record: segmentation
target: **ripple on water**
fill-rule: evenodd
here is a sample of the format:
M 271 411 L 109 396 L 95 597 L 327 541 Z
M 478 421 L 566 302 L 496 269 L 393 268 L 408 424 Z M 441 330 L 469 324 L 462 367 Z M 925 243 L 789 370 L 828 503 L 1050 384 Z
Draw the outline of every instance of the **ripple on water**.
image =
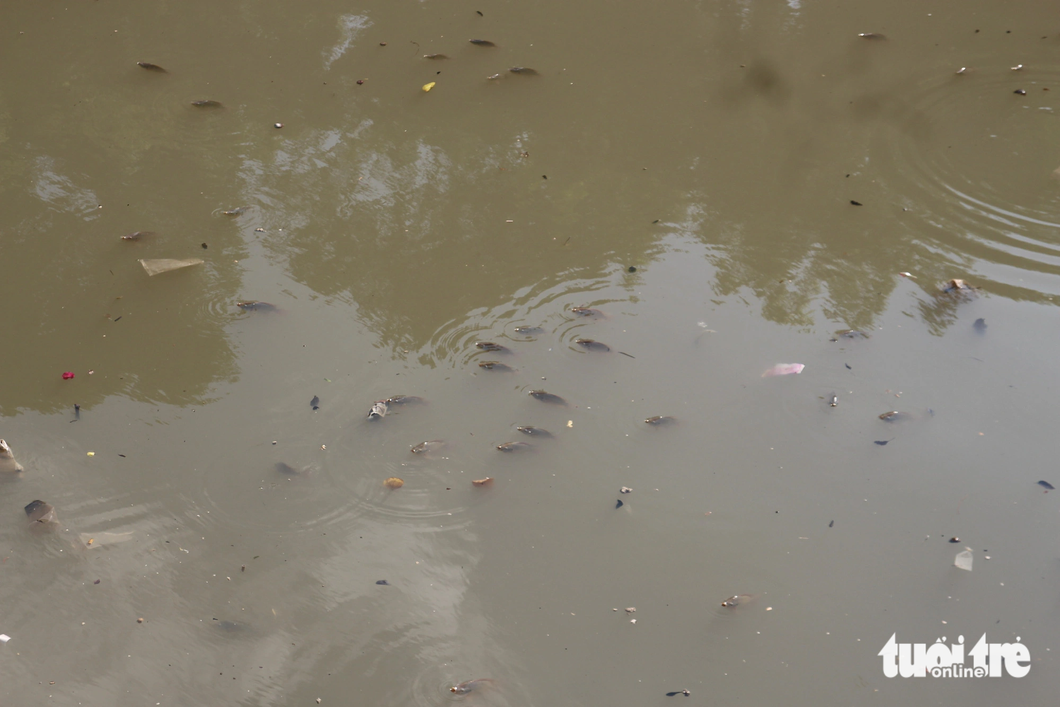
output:
M 1054 172 L 1060 165 L 1060 154 L 1046 148 L 1055 130 L 1060 106 L 1060 67 L 1028 68 L 1013 72 L 1008 66 L 971 66 L 965 74 L 937 74 L 920 82 L 905 97 L 905 106 L 898 118 L 898 130 L 889 131 L 887 141 L 880 145 L 880 155 L 891 173 L 882 179 L 894 179 L 903 198 L 902 205 L 935 227 L 921 233 L 931 233 L 933 240 L 925 245 L 971 267 L 974 263 L 986 277 L 1011 288 L 1056 292 L 1060 287 L 1060 180 Z

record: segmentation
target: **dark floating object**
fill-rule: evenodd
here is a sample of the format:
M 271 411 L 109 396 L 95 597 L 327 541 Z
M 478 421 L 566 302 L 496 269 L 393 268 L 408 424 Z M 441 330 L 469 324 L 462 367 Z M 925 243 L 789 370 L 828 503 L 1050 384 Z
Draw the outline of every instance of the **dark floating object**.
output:
M 874 444 L 881 446 L 883 446 L 887 445 L 890 440 L 885 440 L 881 441 L 877 440 L 878 441 L 874 441 Z
M 531 68 L 527 67 L 512 67 L 508 70 L 512 73 L 524 75 L 538 75 L 537 71 Z
M 318 410 L 319 408 L 320 399 L 318 396 L 314 395 L 310 402 L 310 404 L 313 410 Z
M 832 392 L 829 399 L 829 403 L 830 407 L 837 407 L 838 403 L 838 398 L 836 394 Z
M 960 541 L 961 540 L 957 537 L 955 536 L 950 538 L 948 542 L 953 543 L 959 543 Z
M 15 473 L 23 471 L 23 467 L 15 460 L 11 449 L 4 439 L 0 439 L 0 473 Z
M 987 325 L 984 318 L 979 318 L 974 321 L 973 327 L 976 331 L 980 333 L 984 333 L 987 329 Z
M 223 104 L 218 101 L 210 99 L 205 99 L 203 100 L 197 100 L 192 102 L 191 105 L 201 108 L 223 108 Z
M 208 247 L 207 243 L 203 242 L 201 245 L 201 246 L 204 250 L 207 249 L 208 249 Z
M 446 442 L 443 440 L 437 439 L 422 442 L 410 448 L 413 454 L 431 454 L 443 450 L 446 446 Z
M 567 405 L 567 401 L 558 395 L 552 394 L 542 390 L 532 390 L 527 393 L 532 397 L 543 402 L 553 404 L 565 406 Z
M 461 695 L 467 694 L 485 685 L 494 682 L 490 679 L 476 679 L 463 682 L 455 686 L 450 687 L 450 692 Z
M 950 293 L 957 292 L 969 294 L 979 289 L 970 285 L 961 279 L 952 279 L 944 283 L 940 288 L 943 293 Z
M 423 58 L 433 60 L 442 60 L 450 58 L 446 55 L 438 53 L 429 54 L 423 55 Z
M 161 73 L 168 73 L 168 71 L 162 67 L 153 63 L 145 62 L 140 61 L 136 64 L 146 70 Z
M 865 33 L 860 33 L 857 35 L 861 38 L 868 40 L 886 40 L 887 38 L 884 34 L 880 33 L 870 32 Z
M 637 270 L 638 269 L 634 266 L 629 266 L 627 270 L 628 273 L 635 273 Z
M 879 415 L 879 419 L 890 423 L 908 420 L 913 416 L 909 413 L 897 411 L 889 411 Z
M 551 438 L 555 437 L 552 433 L 544 429 L 532 426 L 517 426 L 516 430 L 531 437 Z
M 594 317 L 602 317 L 605 315 L 600 310 L 588 307 L 573 307 L 570 311 L 577 316 Z
M 666 693 L 666 696 L 670 697 L 678 695 L 682 695 L 686 696 L 686 697 L 690 695 L 690 691 L 686 689 L 687 690 L 682 690 L 670 692 Z
M 834 520 L 831 520 L 828 526 L 830 528 L 832 528 L 834 525 Z
M 1026 90 L 1022 89 L 1015 89 L 1014 94 L 1022 95 L 1026 95 L 1027 94 Z
M 489 370 L 494 370 L 506 372 L 514 372 L 514 369 L 506 364 L 496 361 L 485 361 L 478 363 L 479 367 Z
M 132 241 L 138 241 L 145 237 L 152 236 L 156 233 L 149 231 L 138 231 L 125 235 L 121 236 L 121 240 Z
M 375 582 L 376 585 L 386 586 L 390 586 L 390 585 L 388 581 L 384 579 Z
M 27 516 L 31 522 L 35 522 L 43 524 L 58 523 L 57 517 L 54 507 L 47 503 L 40 500 L 35 500 L 26 505 L 24 509 Z
M 677 422 L 676 418 L 669 416 L 655 416 L 645 419 L 645 423 L 654 426 L 660 426 L 669 425 Z
M 74 415 L 76 420 L 80 420 L 80 412 L 81 408 L 79 404 L 75 403 L 74 406 Z
M 852 367 L 848 364 L 844 364 L 845 366 L 848 370 L 852 370 Z
M 384 418 L 388 411 L 388 406 L 386 401 L 376 401 L 372 406 L 367 417 L 371 420 Z
M 276 306 L 270 303 L 259 301 L 249 300 L 247 301 L 240 301 L 236 303 L 236 306 L 245 311 L 252 311 L 275 312 L 280 309 Z
M 493 352 L 506 353 L 511 353 L 511 350 L 504 346 L 491 341 L 480 341 L 475 343 L 475 346 L 481 350 Z
M 241 206 L 233 209 L 225 210 L 221 212 L 223 215 L 230 216 L 238 216 L 248 211 L 249 207 L 245 206 Z
M 616 502 L 615 509 L 621 508 L 624 504 L 622 500 L 618 499 Z
M 1040 480 L 1037 484 L 1048 490 L 1054 490 L 1055 487 L 1050 483 L 1049 482 L 1044 480 Z
M 734 608 L 753 599 L 754 596 L 745 594 L 743 595 L 735 595 L 730 597 L 721 603 L 721 606 L 727 608 Z
M 543 328 L 539 326 L 518 326 L 513 329 L 517 333 L 525 335 L 529 335 L 543 333 Z
M 871 335 L 864 331 L 849 329 L 835 331 L 835 335 L 842 338 L 854 340 L 867 339 L 871 338 Z
M 480 11 L 476 11 L 476 15 L 477 14 L 484 17 L 484 14 Z
M 494 47 L 496 46 L 494 42 L 488 40 L 478 39 L 470 39 L 469 42 L 473 44 L 478 46 L 489 47 Z
M 424 404 L 426 401 L 422 398 L 418 396 L 399 395 L 395 395 L 384 400 L 383 402 L 389 405 L 409 405 Z
M 851 205 L 860 206 L 864 205 L 862 203 L 855 200 L 850 200 Z
M 534 446 L 526 442 L 507 442 L 496 446 L 497 449 L 503 452 L 513 452 L 528 451 L 532 449 Z
M 611 351 L 610 347 L 600 342 L 591 339 L 579 338 L 574 343 L 589 351 L 600 352 L 607 352 Z

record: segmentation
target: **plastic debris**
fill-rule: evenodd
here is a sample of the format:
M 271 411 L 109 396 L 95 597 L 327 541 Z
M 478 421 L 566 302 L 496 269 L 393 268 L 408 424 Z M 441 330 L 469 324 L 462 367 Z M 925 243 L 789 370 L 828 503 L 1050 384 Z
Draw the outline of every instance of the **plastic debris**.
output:
M 404 481 L 397 477 L 389 477 L 384 481 L 384 485 L 388 488 L 392 489 L 396 489 L 400 488 L 404 485 Z
M 0 642 L 4 643 L 8 642 L 11 638 L 11 637 L 5 634 L 0 634 Z
M 957 554 L 955 558 L 954 564 L 957 568 L 971 572 L 973 568 L 973 556 L 970 549 L 967 549 Z
M 430 82 L 422 86 L 422 89 L 424 92 L 428 92 L 433 89 L 433 88 L 436 84 L 436 82 Z
M 17 473 L 23 471 L 23 467 L 15 460 L 11 448 L 4 439 L 0 439 L 0 473 Z
M 786 364 L 778 364 L 764 372 L 761 377 L 766 377 L 779 376 L 793 374 L 800 374 L 804 369 L 806 365 L 799 363 L 788 363 Z
M 65 380 L 69 380 L 74 378 L 76 373 L 68 371 L 62 373 L 62 379 Z
M 153 260 L 140 259 L 139 261 L 149 276 L 151 276 L 204 263 L 203 259 L 196 259 L 194 258 L 181 260 L 177 259 L 151 259 Z

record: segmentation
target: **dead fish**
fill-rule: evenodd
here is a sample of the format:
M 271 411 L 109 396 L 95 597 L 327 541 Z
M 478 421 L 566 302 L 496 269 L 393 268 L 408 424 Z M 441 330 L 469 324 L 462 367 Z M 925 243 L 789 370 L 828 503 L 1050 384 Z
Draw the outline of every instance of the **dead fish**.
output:
M 961 279 L 952 279 L 940 286 L 940 290 L 945 293 L 951 293 L 955 292 L 966 293 L 972 293 L 979 288 L 970 285 Z
M 798 363 L 790 363 L 788 364 L 778 364 L 764 372 L 761 377 L 767 377 L 780 376 L 792 374 L 800 374 L 805 368 L 804 364 Z
M 495 74 L 487 76 L 486 79 L 489 80 L 496 80 L 501 78 L 501 74 L 499 73 L 495 73 Z
M 250 301 L 240 301 L 236 303 L 236 306 L 245 311 L 252 311 L 275 312 L 279 311 L 278 307 L 270 303 L 259 301 L 248 300 Z
M 561 397 L 542 390 L 532 390 L 528 392 L 528 394 L 538 400 L 552 404 L 565 406 L 567 405 L 567 401 Z
M 736 595 L 732 596 L 721 603 L 721 606 L 727 608 L 734 608 L 741 605 L 745 605 L 757 597 L 757 595 L 749 595 L 746 594 L 742 595 Z
M 476 679 L 463 682 L 457 685 L 450 687 L 450 692 L 460 695 L 467 694 L 477 689 L 493 683 L 493 680 L 489 679 Z
M 318 396 L 314 395 L 310 402 L 310 404 L 313 410 L 318 410 L 319 406 L 320 400 Z
M 886 40 L 887 38 L 884 34 L 872 32 L 866 33 L 860 33 L 857 35 L 861 38 L 868 40 Z
M 518 326 L 514 328 L 514 332 L 524 335 L 531 335 L 536 334 L 543 333 L 543 328 L 538 326 Z
M 985 319 L 979 318 L 974 321 L 973 327 L 975 331 L 981 334 L 985 333 L 987 326 Z
M 382 401 L 389 405 L 407 405 L 424 404 L 426 401 L 422 398 L 417 396 L 399 395 L 394 395 Z
M 422 442 L 411 447 L 411 452 L 415 454 L 428 454 L 435 453 L 442 450 L 447 446 L 444 440 L 437 439 Z
M 669 416 L 653 416 L 645 419 L 645 423 L 655 426 L 662 426 L 672 424 L 677 422 L 676 418 Z
M 609 346 L 600 342 L 591 339 L 579 338 L 574 343 L 589 351 L 600 352 L 608 352 L 611 350 Z
M 30 522 L 51 525 L 58 524 L 57 516 L 54 507 L 47 503 L 40 500 L 35 500 L 25 506 L 24 510 Z
M 154 232 L 146 231 L 138 231 L 125 235 L 121 236 L 121 240 L 132 241 L 138 241 L 145 237 L 156 235 Z
M 225 210 L 221 212 L 223 215 L 230 216 L 239 216 L 248 211 L 249 207 L 245 206 L 241 206 L 233 209 Z
M 511 350 L 504 346 L 491 341 L 480 341 L 475 343 L 475 346 L 481 350 L 493 352 L 506 353 L 511 353 Z
M 489 370 L 495 370 L 505 372 L 514 372 L 514 369 L 506 364 L 496 361 L 485 361 L 478 364 L 479 367 Z
M 879 446 L 886 446 L 891 440 L 876 440 L 878 441 L 874 441 L 874 445 L 875 444 Z
M 493 477 L 487 477 L 477 480 L 472 480 L 472 484 L 475 486 L 486 486 L 491 484 L 493 480 Z
M 620 493 L 625 494 L 631 493 L 633 489 L 629 487 L 624 486 L 620 488 Z
M 526 442 L 507 442 L 496 446 L 497 449 L 503 452 L 513 452 L 530 451 L 534 446 Z
M 8 473 L 13 474 L 23 471 L 23 467 L 15 460 L 11 449 L 4 439 L 0 439 L 0 474 Z
M 496 46 L 494 42 L 488 40 L 476 39 L 470 39 L 469 42 L 473 44 L 478 46 L 489 47 L 494 47 Z
M 442 60 L 450 58 L 446 55 L 438 53 L 429 54 L 423 55 L 423 58 L 433 60 Z
M 570 311 L 577 316 L 590 317 L 605 317 L 604 313 L 600 310 L 588 307 L 573 307 Z
M 390 584 L 387 580 L 383 579 L 382 580 L 378 580 L 374 583 L 377 585 L 384 586 L 390 586 Z
M 277 472 L 289 476 L 299 476 L 308 475 L 309 467 L 301 469 L 296 468 L 283 462 L 278 462 L 273 466 Z
M 835 336 L 842 338 L 854 340 L 871 338 L 871 335 L 862 331 L 850 329 L 835 331 Z
M 896 411 L 889 411 L 879 415 L 879 419 L 891 423 L 905 421 L 912 419 L 914 417 L 911 413 Z
M 146 70 L 155 72 L 164 73 L 168 73 L 168 71 L 162 67 L 158 65 L 149 62 L 137 61 L 137 65 Z
M 512 73 L 524 75 L 538 75 L 537 71 L 531 68 L 527 67 L 520 67 L 512 67 L 508 70 Z
M 678 695 L 682 695 L 686 696 L 686 697 L 690 695 L 690 691 L 686 689 L 685 690 L 673 691 L 664 694 L 669 697 Z
M 197 100 L 192 102 L 191 105 L 201 108 L 223 108 L 223 105 L 219 102 L 215 100 L 209 99 L 202 100 Z
M 1043 486 L 1045 489 L 1050 490 L 1054 490 L 1055 487 L 1050 483 L 1048 481 L 1042 480 L 1038 482 L 1038 485 Z
M 379 419 L 384 418 L 388 411 L 388 407 L 386 401 L 376 401 L 372 406 L 368 414 L 368 419 Z
M 532 426 L 517 426 L 516 430 L 529 436 L 544 438 L 553 438 L 554 436 L 552 433 L 544 429 Z

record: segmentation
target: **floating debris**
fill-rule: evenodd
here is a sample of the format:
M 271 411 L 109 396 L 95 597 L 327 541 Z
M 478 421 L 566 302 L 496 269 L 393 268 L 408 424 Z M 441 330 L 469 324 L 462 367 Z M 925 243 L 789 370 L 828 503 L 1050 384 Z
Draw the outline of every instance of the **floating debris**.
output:
M 886 40 L 887 38 L 884 34 L 880 33 L 870 32 L 865 33 L 860 33 L 857 35 L 861 38 L 868 40 Z
M 955 536 L 950 538 L 948 542 L 953 543 L 955 544 L 960 542 L 960 539 Z
M 310 402 L 311 407 L 314 411 L 319 409 L 320 398 L 318 396 L 314 395 Z
M 478 46 L 489 47 L 494 47 L 496 46 L 494 42 L 488 40 L 478 39 L 470 39 L 469 42 L 473 44 Z
M 502 75 L 500 73 L 496 73 L 486 77 L 487 80 L 495 80 L 500 79 Z
M 383 580 L 378 580 L 374 583 L 377 585 L 384 586 L 390 586 L 390 584 L 387 579 L 381 579 Z
M 388 407 L 386 401 L 376 401 L 372 406 L 368 414 L 368 419 L 379 419 L 384 418 L 388 411 Z
M 962 67 L 954 73 L 958 75 L 963 75 L 968 72 L 967 71 L 967 67 Z
M 63 380 L 69 380 L 74 378 L 76 373 L 69 371 L 63 373 L 61 377 L 62 377 Z
M 557 395 L 549 393 L 543 390 L 530 390 L 527 394 L 538 400 L 546 403 L 564 406 L 567 406 L 567 401 L 563 398 Z
M 971 293 L 979 288 L 970 285 L 961 279 L 952 279 L 940 285 L 940 290 L 945 293 L 952 293 L 956 292 L 961 293 Z
M 799 363 L 789 363 L 787 364 L 778 364 L 764 372 L 761 377 L 767 377 L 780 376 L 792 374 L 800 374 L 804 369 L 806 365 Z
M 616 502 L 615 509 L 617 509 L 621 508 L 624 504 L 622 500 L 618 499 Z
M 218 101 L 210 99 L 205 99 L 203 100 L 197 100 L 192 102 L 191 105 L 201 108 L 205 108 L 216 109 L 223 108 L 223 104 Z
M 384 482 L 384 486 L 390 489 L 396 489 L 400 488 L 404 485 L 404 481 L 397 477 L 388 477 Z
M 508 70 L 512 73 L 524 75 L 538 75 L 537 71 L 531 68 L 527 67 L 520 67 L 512 67 Z
M 838 398 L 836 394 L 832 393 L 829 398 L 829 403 L 830 407 L 837 407 L 838 403 Z
M 4 439 L 0 439 L 0 474 L 7 473 L 13 474 L 23 471 L 23 467 L 16 461 L 9 445 Z
M 727 608 L 733 608 L 748 603 L 756 597 L 755 595 L 749 595 L 746 594 L 742 595 L 733 595 L 721 603 L 721 606 Z
M 497 361 L 485 361 L 478 364 L 479 367 L 488 370 L 493 370 L 505 372 L 514 372 L 515 369 L 508 365 Z
M 279 308 L 271 303 L 259 301 L 250 300 L 248 301 L 240 301 L 236 303 L 236 306 L 246 311 L 252 311 L 275 312 L 279 311 Z
M 912 419 L 914 417 L 911 413 L 896 411 L 889 411 L 878 415 L 879 419 L 891 423 L 905 421 Z
M 450 58 L 445 54 L 435 53 L 429 54 L 423 55 L 423 58 L 433 60 L 444 60 Z
M 671 697 L 677 695 L 690 696 L 690 691 L 686 689 L 684 690 L 674 691 L 665 693 L 667 697 Z
M 620 493 L 625 494 L 631 493 L 633 489 L 629 487 L 624 486 L 620 488 Z
M 588 307 L 573 307 L 570 311 L 577 316 L 588 317 L 599 317 L 601 318 L 605 316 L 601 310 Z
M 121 236 L 121 240 L 132 241 L 138 241 L 145 237 L 153 236 L 156 235 L 155 232 L 147 231 L 139 231 Z
M 973 327 L 975 331 L 981 334 L 985 333 L 987 326 L 985 319 L 981 318 L 977 318 L 973 324 Z
M 485 351 L 504 353 L 512 353 L 511 350 L 504 346 L 490 341 L 480 341 L 475 343 L 476 348 Z
M 850 329 L 845 329 L 834 332 L 836 336 L 842 338 L 853 340 L 866 340 L 871 338 L 871 335 L 862 331 Z
M 1019 71 L 1023 69 L 1023 64 L 1019 64 L 1011 67 L 1010 68 L 1011 71 Z
M 973 555 L 971 551 L 966 549 L 966 550 L 959 553 L 955 557 L 954 564 L 957 568 L 971 572 L 973 568 Z
M 1056 488 L 1052 484 L 1044 480 L 1040 480 L 1037 484 L 1048 490 L 1053 490 Z M 0 446 L 4 442 L 0 439 Z
M 446 448 L 447 444 L 444 440 L 436 439 L 422 442 L 411 447 L 411 452 L 415 454 L 431 454 L 441 451 Z
M 475 690 L 490 684 L 494 681 L 490 679 L 476 679 L 463 682 L 457 685 L 450 687 L 450 692 L 461 695 L 467 694 Z
M 152 260 L 140 259 L 139 261 L 149 276 L 154 276 L 162 273 L 202 264 L 205 262 L 201 259 L 194 258 L 192 259 L 150 259 Z
M 539 326 L 518 326 L 514 328 L 514 332 L 524 335 L 531 335 L 536 334 L 543 333 L 543 328 Z
M 246 206 L 243 206 L 221 211 L 221 214 L 232 217 L 239 216 L 247 212 L 250 207 Z
M 422 91 L 427 92 L 431 91 L 436 84 L 436 82 L 429 82 L 421 87 Z
M 891 440 L 876 440 L 878 441 L 874 441 L 874 445 L 875 444 L 879 446 L 886 446 Z
M 139 61 L 135 63 L 142 68 L 146 70 L 161 73 L 168 73 L 168 71 L 162 67 L 158 65 L 148 62 Z
M 532 426 L 517 426 L 516 430 L 529 436 L 544 438 L 553 438 L 554 436 L 552 433 L 544 429 Z
M 490 477 L 486 477 L 478 480 L 472 480 L 472 484 L 475 486 L 486 486 L 492 484 L 494 478 Z
M 512 452 L 529 451 L 533 449 L 533 445 L 526 442 L 509 442 L 497 445 L 495 448 L 503 452 Z
M 654 416 L 645 419 L 645 423 L 654 426 L 661 426 L 673 424 L 677 422 L 676 418 L 671 416 Z
M 598 352 L 610 352 L 611 350 L 609 346 L 603 343 L 591 339 L 579 338 L 574 343 L 589 351 Z
M 383 402 L 389 405 L 413 405 L 424 404 L 427 402 L 422 398 L 418 396 L 396 395 L 387 398 Z
M 1012 93 L 1019 95 L 1027 95 L 1027 93 L 1025 89 L 1017 89 Z
M 30 522 L 44 524 L 58 524 L 57 516 L 54 507 L 47 503 L 40 500 L 35 500 L 25 506 L 24 510 Z
M 857 206 L 861 206 L 863 205 L 862 203 L 855 200 L 850 200 L 850 204 Z

